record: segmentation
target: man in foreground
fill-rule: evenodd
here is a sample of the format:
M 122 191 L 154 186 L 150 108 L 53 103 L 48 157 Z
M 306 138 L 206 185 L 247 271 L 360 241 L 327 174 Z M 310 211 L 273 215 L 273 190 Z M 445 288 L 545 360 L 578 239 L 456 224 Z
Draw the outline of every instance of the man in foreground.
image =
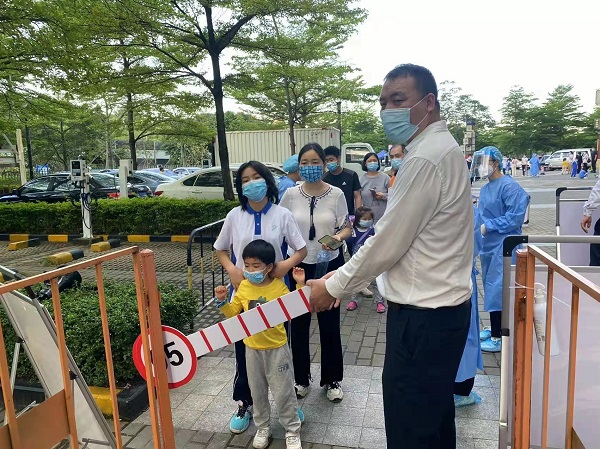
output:
M 396 178 L 386 212 L 375 227 L 376 232 L 347 263 L 329 278 L 310 281 L 312 309 L 320 310 L 339 306 L 339 298 L 348 298 L 381 273 L 388 303 L 387 340 L 383 377 L 384 411 L 388 448 L 435 449 L 454 449 L 456 445 L 453 393 L 454 382 L 469 329 L 473 243 L 473 217 L 468 174 L 462 151 L 440 118 L 437 86 L 430 71 L 420 66 L 405 64 L 392 69 L 386 76 L 380 98 L 382 123 L 388 139 L 395 144 L 406 144 L 404 163 Z

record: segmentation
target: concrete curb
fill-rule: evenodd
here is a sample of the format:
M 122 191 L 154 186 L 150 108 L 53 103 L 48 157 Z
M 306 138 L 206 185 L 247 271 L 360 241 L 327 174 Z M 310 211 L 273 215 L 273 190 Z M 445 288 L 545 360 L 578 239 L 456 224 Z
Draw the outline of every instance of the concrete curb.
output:
M 182 243 L 187 243 L 189 239 L 189 235 L 139 235 L 134 234 L 130 235 L 98 235 L 103 241 L 116 240 L 125 241 L 129 243 L 167 242 Z M 44 241 L 56 243 L 61 242 L 70 242 L 82 238 L 82 235 L 55 234 L 49 235 L 25 234 L 0 234 L 0 241 L 18 242 L 34 238 Z M 194 242 L 201 242 L 200 238 L 196 237 Z
M 39 246 L 40 244 L 40 239 L 36 238 L 32 238 L 30 239 L 23 240 L 17 241 L 11 241 L 8 246 L 8 251 L 13 251 L 23 249 L 25 248 Z
M 49 256 L 42 261 L 45 263 L 51 265 L 62 265 L 84 257 L 84 253 L 82 249 L 73 250 L 57 253 Z
M 117 239 L 109 239 L 111 240 L 95 243 L 91 245 L 91 251 L 94 252 L 100 252 L 107 251 L 113 248 L 118 247 L 121 245 L 121 241 Z

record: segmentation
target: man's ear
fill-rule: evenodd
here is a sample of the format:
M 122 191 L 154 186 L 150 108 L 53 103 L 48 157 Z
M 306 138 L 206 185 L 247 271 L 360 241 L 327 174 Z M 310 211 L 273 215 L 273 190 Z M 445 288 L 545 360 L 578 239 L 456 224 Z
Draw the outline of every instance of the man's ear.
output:
M 436 99 L 434 94 L 430 93 L 429 93 L 426 100 L 426 107 L 428 112 L 434 112 L 436 109 Z

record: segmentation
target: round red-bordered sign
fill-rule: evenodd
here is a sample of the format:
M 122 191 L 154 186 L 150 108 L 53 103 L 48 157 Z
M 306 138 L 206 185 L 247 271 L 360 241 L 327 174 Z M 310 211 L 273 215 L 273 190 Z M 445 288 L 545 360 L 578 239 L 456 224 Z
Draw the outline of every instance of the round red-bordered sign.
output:
M 162 327 L 164 356 L 167 368 L 168 384 L 170 389 L 177 388 L 189 382 L 193 377 L 197 368 L 197 359 L 195 351 L 191 343 L 185 335 L 175 328 L 163 325 Z M 143 355 L 142 340 L 142 335 L 140 334 L 135 341 L 133 347 L 133 358 L 134 364 L 141 376 L 146 380 L 146 368 Z

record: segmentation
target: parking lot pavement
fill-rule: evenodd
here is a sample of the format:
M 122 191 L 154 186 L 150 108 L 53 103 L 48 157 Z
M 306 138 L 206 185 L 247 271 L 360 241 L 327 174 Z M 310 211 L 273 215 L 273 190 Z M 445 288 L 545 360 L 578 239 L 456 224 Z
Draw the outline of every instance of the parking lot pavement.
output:
M 358 309 L 352 312 L 346 311 L 347 300 L 341 306 L 341 328 L 345 370 L 343 385 L 345 397 L 340 404 L 331 404 L 318 386 L 320 363 L 319 331 L 315 317 L 311 325 L 310 346 L 312 361 L 312 373 L 316 381 L 310 393 L 301 403 L 307 417 L 302 429 L 303 448 L 308 449 L 385 448 L 385 434 L 383 423 L 381 377 L 386 341 L 386 314 L 377 314 L 371 298 L 363 298 Z M 235 362 L 232 345 L 211 353 L 200 359 L 196 375 L 189 384 L 171 391 L 174 424 L 176 428 L 177 448 L 193 449 L 243 447 L 251 447 L 252 427 L 242 435 L 233 436 L 228 430 L 228 421 L 235 407 L 231 397 Z M 475 389 L 484 400 L 480 405 L 457 410 L 456 420 L 459 449 L 481 449 L 497 447 L 500 361 L 499 355 L 484 354 L 484 371 L 476 376 Z M 516 178 L 530 194 L 532 199 L 529 225 L 522 231 L 527 234 L 544 235 L 555 234 L 555 189 L 562 186 L 573 187 L 592 186 L 597 179 L 571 180 L 555 172 L 540 178 Z M 158 280 L 187 285 L 186 245 L 178 243 L 150 243 L 137 245 L 155 251 Z M 38 247 L 12 252 L 7 251 L 5 245 L 0 245 L 0 263 L 28 274 L 34 274 L 50 269 L 41 265 L 40 260 L 46 255 L 74 247 L 69 244 L 53 244 L 43 243 Z M 123 429 L 129 448 L 152 447 L 148 412 Z M 213 273 L 220 284 L 220 269 L 210 254 L 210 247 L 206 244 L 203 262 L 205 291 L 209 297 L 213 286 Z M 108 279 L 133 279 L 130 260 L 122 260 L 106 264 L 105 274 Z M 219 311 L 210 306 L 197 317 L 196 328 L 204 328 L 222 319 Z M 273 429 L 275 439 L 270 448 L 284 448 L 283 430 L 274 418 Z M 194 252 L 194 288 L 200 289 L 200 258 L 197 247 Z M 480 277 L 478 283 L 480 310 L 483 310 L 483 290 Z M 489 325 L 489 316 L 481 312 L 482 325 Z M 556 250 L 550 245 L 543 248 L 554 256 Z M 86 251 L 86 258 L 97 256 Z M 93 276 L 88 269 L 84 277 Z M 478 189 L 483 184 L 477 183 L 474 187 Z

